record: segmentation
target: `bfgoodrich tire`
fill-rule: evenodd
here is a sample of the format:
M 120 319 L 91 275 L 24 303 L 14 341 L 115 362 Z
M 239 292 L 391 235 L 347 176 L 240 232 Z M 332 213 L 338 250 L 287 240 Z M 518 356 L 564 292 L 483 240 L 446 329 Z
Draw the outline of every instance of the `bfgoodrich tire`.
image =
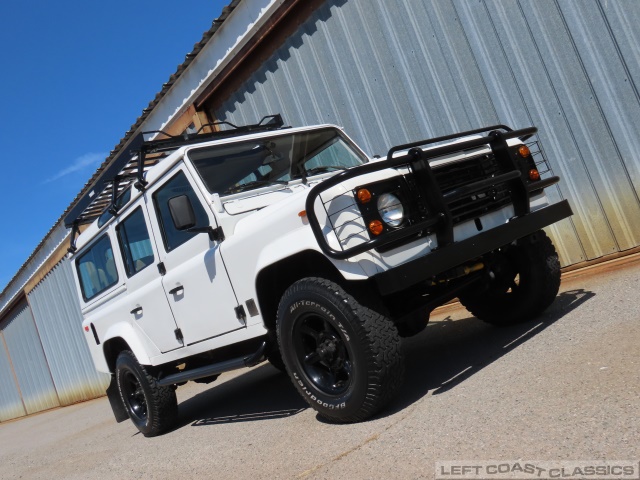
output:
M 551 241 L 542 230 L 516 241 L 516 245 L 510 245 L 492 254 L 489 267 L 494 274 L 486 289 L 470 291 L 460 296 L 461 303 L 477 318 L 498 326 L 504 326 L 519 323 L 534 318 L 547 308 L 554 300 L 558 292 L 560 284 L 560 266 L 557 253 Z
M 305 400 L 323 417 L 334 422 L 355 422 L 367 419 L 382 409 L 392 398 L 402 382 L 404 371 L 404 363 L 400 349 L 400 341 L 397 330 L 389 319 L 361 305 L 338 285 L 328 280 L 317 278 L 305 278 L 293 284 L 284 294 L 279 305 L 277 327 L 278 339 L 283 359 L 294 385 Z
M 116 363 L 116 380 L 123 403 L 130 418 L 139 431 L 148 437 L 155 436 L 172 428 L 176 423 L 178 416 L 177 400 L 174 388 L 158 386 L 152 376 L 148 374 L 144 367 L 139 364 L 134 354 L 129 351 L 124 351 L 119 354 Z

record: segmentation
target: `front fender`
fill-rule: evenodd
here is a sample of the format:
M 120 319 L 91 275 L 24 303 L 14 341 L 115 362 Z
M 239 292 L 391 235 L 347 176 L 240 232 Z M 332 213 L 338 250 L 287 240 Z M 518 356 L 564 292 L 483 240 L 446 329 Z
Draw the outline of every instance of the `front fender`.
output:
M 296 254 L 305 251 L 314 251 L 324 256 L 319 247 L 311 229 L 306 226 L 288 232 L 269 243 L 262 248 L 257 260 L 256 271 L 258 272 L 271 265 Z M 352 261 L 328 259 L 347 280 L 362 280 L 368 277 L 358 261 Z

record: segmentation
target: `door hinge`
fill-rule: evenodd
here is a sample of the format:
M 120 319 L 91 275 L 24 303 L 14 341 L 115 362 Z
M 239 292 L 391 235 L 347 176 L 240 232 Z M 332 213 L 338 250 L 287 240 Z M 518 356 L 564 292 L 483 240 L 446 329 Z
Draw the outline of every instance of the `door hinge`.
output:
M 166 268 L 163 262 L 161 262 L 157 264 L 158 271 L 160 275 L 164 276 L 166 273 Z
M 178 328 L 174 330 L 174 331 L 176 338 L 180 343 L 184 344 L 184 338 L 182 332 L 180 328 Z
M 236 315 L 237 319 L 240 320 L 246 327 L 246 314 L 243 305 L 240 305 L 234 308 Z

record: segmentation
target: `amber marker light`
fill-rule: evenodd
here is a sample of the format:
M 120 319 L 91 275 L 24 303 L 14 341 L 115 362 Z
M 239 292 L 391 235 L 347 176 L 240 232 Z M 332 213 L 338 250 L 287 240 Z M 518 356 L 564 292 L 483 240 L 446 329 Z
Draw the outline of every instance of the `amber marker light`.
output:
M 299 218 L 300 217 L 305 217 L 307 214 L 306 210 L 303 210 L 298 213 Z
M 366 188 L 362 188 L 357 191 L 357 198 L 360 203 L 365 204 L 371 201 L 372 196 L 370 191 Z
M 530 156 L 531 153 L 529 148 L 525 145 L 521 145 L 518 149 L 518 153 L 523 157 L 527 157 Z
M 381 221 L 377 220 L 374 220 L 370 222 L 368 226 L 371 233 L 376 236 L 383 232 L 384 228 L 384 227 Z
M 531 169 L 529 172 L 529 179 L 533 181 L 541 180 L 540 179 L 540 175 L 537 169 Z

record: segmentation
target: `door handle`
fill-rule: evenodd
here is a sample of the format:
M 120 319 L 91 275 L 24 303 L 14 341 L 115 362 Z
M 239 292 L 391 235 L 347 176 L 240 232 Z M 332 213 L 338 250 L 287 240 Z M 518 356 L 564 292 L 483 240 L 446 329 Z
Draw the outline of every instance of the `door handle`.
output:
M 141 314 L 143 312 L 143 308 L 141 306 L 138 306 L 129 312 L 134 315 Z
M 181 285 L 178 286 L 168 291 L 170 292 L 167 293 L 172 294 L 177 294 L 182 290 L 184 290 L 184 287 Z

